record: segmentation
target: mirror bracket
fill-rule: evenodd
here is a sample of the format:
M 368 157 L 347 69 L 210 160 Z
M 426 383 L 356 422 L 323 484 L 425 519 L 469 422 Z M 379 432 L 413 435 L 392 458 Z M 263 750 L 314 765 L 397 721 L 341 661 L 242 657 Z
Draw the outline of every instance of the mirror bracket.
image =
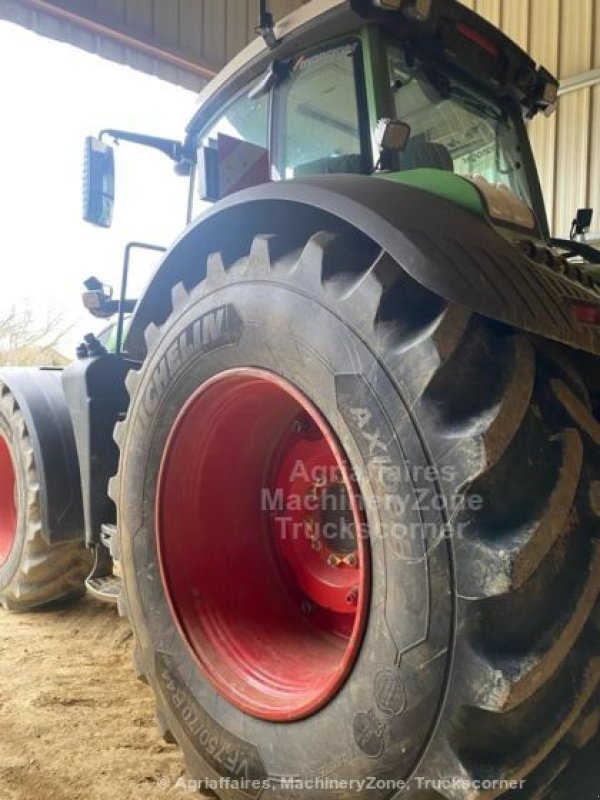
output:
M 376 144 L 380 152 L 379 160 L 375 169 L 388 170 L 394 169 L 397 153 L 403 151 L 406 147 L 410 138 L 411 132 L 410 125 L 400 120 L 388 118 L 383 118 L 378 121 L 374 134 Z

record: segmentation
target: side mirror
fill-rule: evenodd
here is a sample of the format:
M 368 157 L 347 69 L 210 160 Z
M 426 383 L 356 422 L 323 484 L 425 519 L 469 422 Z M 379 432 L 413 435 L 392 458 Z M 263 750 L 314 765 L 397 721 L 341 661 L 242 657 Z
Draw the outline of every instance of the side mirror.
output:
M 404 150 L 410 138 L 411 132 L 410 125 L 402 121 L 386 118 L 382 118 L 377 124 L 375 131 L 375 136 L 376 142 L 381 151 L 396 152 Z
M 570 235 L 570 239 L 574 240 L 575 236 L 582 235 L 588 232 L 591 226 L 593 215 L 593 208 L 581 208 L 577 210 L 576 216 L 572 223 Z
M 112 147 L 97 138 L 89 136 L 85 140 L 83 187 L 83 219 L 95 225 L 107 228 L 111 226 L 114 200 L 114 156 Z

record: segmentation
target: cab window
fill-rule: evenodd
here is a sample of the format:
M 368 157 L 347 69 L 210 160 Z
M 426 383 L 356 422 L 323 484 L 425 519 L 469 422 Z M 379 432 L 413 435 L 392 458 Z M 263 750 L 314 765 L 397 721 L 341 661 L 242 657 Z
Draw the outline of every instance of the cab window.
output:
M 451 171 L 464 176 L 480 175 L 492 184 L 503 184 L 527 204 L 531 206 L 531 196 L 514 116 L 506 112 L 497 102 L 479 95 L 466 86 L 443 75 L 434 67 L 413 58 L 408 61 L 403 51 L 392 44 L 388 51 L 390 78 L 394 99 L 396 117 L 410 125 L 411 136 L 407 146 L 398 159 L 398 167 L 403 170 L 425 167 Z
M 207 146 L 211 140 L 216 140 L 217 136 L 221 134 L 243 141 L 264 149 L 268 149 L 269 135 L 269 109 L 270 95 L 266 94 L 253 98 L 248 95 L 252 87 L 248 87 L 226 107 L 225 112 L 211 122 L 209 126 L 201 131 L 197 138 L 197 150 Z M 198 167 L 192 180 L 190 191 L 190 203 L 188 207 L 188 219 L 194 218 L 203 212 L 210 206 L 210 202 L 203 198 L 202 185 Z
M 292 63 L 289 77 L 278 86 L 276 93 L 275 140 L 276 144 L 275 177 L 288 178 L 327 173 L 359 173 L 363 171 L 357 90 L 359 42 L 349 42 L 338 46 L 296 58 Z
M 209 139 L 213 139 L 219 134 L 223 134 L 266 148 L 268 144 L 268 114 L 269 98 L 268 94 L 254 98 L 248 97 L 248 90 L 241 94 L 227 108 L 224 114 L 215 120 L 208 129 L 203 132 L 198 144 L 203 146 Z

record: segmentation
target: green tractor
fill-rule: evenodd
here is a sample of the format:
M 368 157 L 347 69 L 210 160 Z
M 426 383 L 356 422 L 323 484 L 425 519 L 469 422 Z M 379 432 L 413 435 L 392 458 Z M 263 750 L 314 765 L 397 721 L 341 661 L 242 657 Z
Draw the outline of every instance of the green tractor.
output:
M 537 798 L 546 797 L 573 754 L 594 736 L 599 718 L 600 459 L 599 397 L 600 313 L 599 253 L 580 241 L 551 239 L 525 121 L 556 108 L 558 82 L 498 30 L 454 0 L 313 0 L 275 26 L 263 2 L 258 38 L 207 86 L 182 143 L 113 129 L 87 141 L 85 218 L 110 225 L 114 190 L 111 137 L 160 149 L 189 181 L 188 227 L 166 253 L 140 299 L 127 298 L 127 257 L 119 299 L 91 280 L 84 301 L 96 315 L 118 315 L 112 347 L 90 335 L 66 370 L 4 370 L 0 375 L 0 602 L 11 610 L 29 608 L 84 591 L 88 549 L 96 559 L 86 585 L 97 596 L 116 601 L 134 629 L 136 671 L 153 687 L 162 733 L 182 746 L 191 780 L 223 800 L 247 798 Z M 589 227 L 589 209 L 580 211 L 575 229 Z

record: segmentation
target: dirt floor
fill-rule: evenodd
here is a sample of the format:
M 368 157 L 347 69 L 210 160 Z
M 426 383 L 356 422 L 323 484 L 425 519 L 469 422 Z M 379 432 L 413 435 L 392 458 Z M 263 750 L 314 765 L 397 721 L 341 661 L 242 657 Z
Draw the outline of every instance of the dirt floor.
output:
M 183 762 L 177 747 L 162 741 L 154 722 L 154 702 L 149 688 L 136 679 L 131 666 L 131 634 L 127 623 L 118 617 L 115 608 L 87 598 L 77 605 L 29 614 L 15 615 L 0 611 L 0 800 L 143 800 L 160 797 L 175 800 L 200 796 L 176 786 L 177 779 L 183 775 Z
M 0 611 L 0 800 L 151 800 L 156 797 L 177 800 L 202 797 L 176 783 L 183 775 L 183 762 L 177 747 L 161 740 L 154 722 L 154 702 L 149 688 L 136 679 L 131 664 L 131 634 L 126 622 L 118 617 L 115 608 L 88 598 L 76 605 L 21 616 Z M 599 768 L 600 738 L 596 739 L 552 795 L 552 800 L 596 800 L 600 795 L 600 773 Z

